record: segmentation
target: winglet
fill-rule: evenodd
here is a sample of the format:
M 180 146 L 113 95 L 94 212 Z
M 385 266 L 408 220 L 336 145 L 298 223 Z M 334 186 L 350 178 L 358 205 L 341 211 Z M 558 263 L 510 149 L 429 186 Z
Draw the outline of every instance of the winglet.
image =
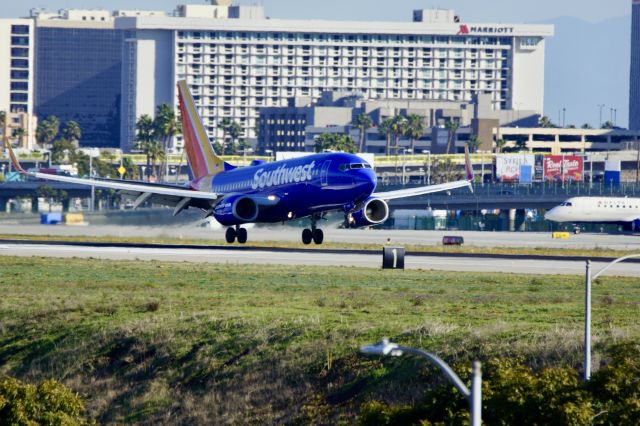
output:
M 21 166 L 17 159 L 17 158 L 11 146 L 11 144 L 8 139 L 7 139 L 5 144 L 8 150 L 11 162 L 12 162 L 14 169 L 22 174 L 28 174 Z
M 465 144 L 465 170 L 466 180 L 468 181 L 470 190 L 473 194 L 473 188 L 472 184 L 474 180 L 474 178 L 473 167 L 471 163 L 470 158 L 469 148 L 467 144 Z

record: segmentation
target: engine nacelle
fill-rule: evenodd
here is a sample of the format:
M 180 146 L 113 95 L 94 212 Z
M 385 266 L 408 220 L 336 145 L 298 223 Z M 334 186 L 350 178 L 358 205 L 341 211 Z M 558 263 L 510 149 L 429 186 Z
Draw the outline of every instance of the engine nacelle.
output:
M 218 222 L 225 226 L 229 226 L 239 224 L 252 222 L 257 219 L 259 212 L 259 207 L 256 201 L 249 196 L 241 195 L 236 195 L 225 198 L 214 209 L 213 215 Z
M 357 228 L 370 226 L 383 223 L 389 218 L 389 209 L 388 205 L 384 200 L 375 198 L 370 198 L 363 203 L 362 208 L 352 213 L 348 218 L 348 226 L 351 228 Z

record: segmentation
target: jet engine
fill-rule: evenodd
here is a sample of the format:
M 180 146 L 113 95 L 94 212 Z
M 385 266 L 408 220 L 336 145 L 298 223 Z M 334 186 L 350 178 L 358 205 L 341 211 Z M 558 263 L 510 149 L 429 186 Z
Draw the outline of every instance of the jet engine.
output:
M 229 226 L 244 223 L 252 222 L 257 219 L 259 212 L 259 207 L 257 201 L 250 197 L 243 195 L 233 195 L 221 201 L 215 208 L 213 212 L 213 215 L 218 222 L 225 226 Z
M 370 198 L 362 203 L 362 207 L 360 209 L 353 212 L 347 216 L 347 226 L 351 228 L 357 228 L 371 226 L 385 222 L 389 216 L 389 209 L 388 205 L 384 200 L 375 198 Z

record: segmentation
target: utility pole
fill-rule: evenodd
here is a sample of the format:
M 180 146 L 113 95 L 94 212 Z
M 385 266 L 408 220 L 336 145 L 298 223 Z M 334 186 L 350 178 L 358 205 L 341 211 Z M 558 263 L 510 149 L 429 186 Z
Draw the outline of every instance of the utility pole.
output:
M 605 106 L 605 104 L 600 104 L 596 105 L 599 107 L 599 122 L 598 127 L 601 128 L 602 126 L 602 115 L 603 109 Z

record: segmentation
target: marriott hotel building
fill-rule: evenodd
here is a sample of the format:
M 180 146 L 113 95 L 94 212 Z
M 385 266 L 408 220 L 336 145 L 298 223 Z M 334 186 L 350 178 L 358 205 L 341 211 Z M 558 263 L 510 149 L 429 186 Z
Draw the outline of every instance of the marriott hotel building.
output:
M 553 35 L 554 27 L 549 25 L 477 24 L 464 22 L 449 10 L 421 10 L 413 12 L 413 22 L 360 22 L 268 19 L 260 6 L 230 6 L 227 1 L 213 0 L 211 5 L 180 6 L 173 17 L 116 17 L 116 28 L 124 32 L 121 114 L 121 139 L 124 150 L 130 150 L 135 138 L 135 121 L 142 114 L 153 114 L 156 105 L 166 102 L 177 106 L 176 81 L 187 79 L 210 138 L 221 138 L 223 132 L 216 127 L 223 118 L 236 120 L 244 129 L 243 137 L 254 138 L 260 107 L 287 106 L 288 99 L 295 97 L 319 98 L 323 90 L 360 91 L 367 99 L 471 101 L 473 95 L 479 93 L 490 94 L 493 110 L 515 109 L 543 112 L 545 38 Z M 177 139 L 175 148 L 180 150 L 182 142 Z

